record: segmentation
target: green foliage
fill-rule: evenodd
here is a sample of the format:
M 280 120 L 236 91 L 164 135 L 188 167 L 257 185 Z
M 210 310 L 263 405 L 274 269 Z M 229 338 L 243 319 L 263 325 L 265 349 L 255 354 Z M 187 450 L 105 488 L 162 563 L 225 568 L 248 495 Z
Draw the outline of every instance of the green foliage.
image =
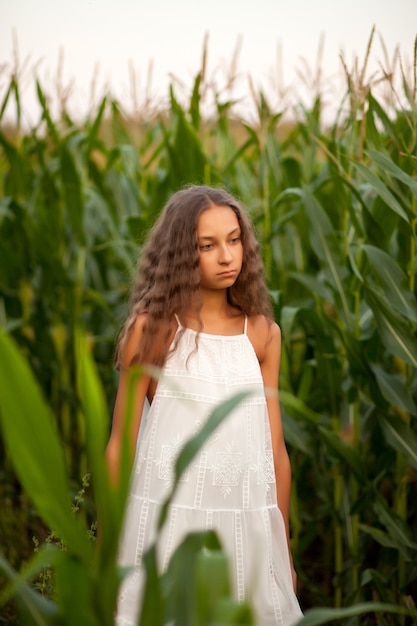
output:
M 83 597 L 90 613 L 73 617 L 88 623 L 96 616 L 105 624 L 119 584 L 114 563 L 116 544 L 110 540 L 120 529 L 128 468 L 124 468 L 123 488 L 116 494 L 109 487 L 102 454 L 107 437 L 116 381 L 111 363 L 115 335 L 121 320 L 136 259 L 145 235 L 171 192 L 188 183 L 224 184 L 247 205 L 261 241 L 268 281 L 283 336 L 280 393 L 285 433 L 293 468 L 291 512 L 293 550 L 302 608 L 327 606 L 307 613 L 305 625 L 340 619 L 348 623 L 408 624 L 405 611 L 411 611 L 417 599 L 417 434 L 417 291 L 415 278 L 417 261 L 417 112 L 411 84 L 404 75 L 398 108 L 389 107 L 363 79 L 347 72 L 347 111 L 328 129 L 323 122 L 321 95 L 317 94 L 311 107 L 300 102 L 296 121 L 285 126 L 288 110 L 273 111 L 264 94 L 256 94 L 257 120 L 242 123 L 233 118 L 232 100 L 213 88 L 214 111 L 210 119 L 203 118 L 204 95 L 210 90 L 202 70 L 196 78 L 188 106 L 181 105 L 173 87 L 170 91 L 170 110 L 141 124 L 125 120 L 117 103 L 105 97 L 80 128 L 64 112 L 59 120 L 53 119 L 40 83 L 36 86 L 43 119 L 29 132 L 20 131 L 15 138 L 0 128 L 0 323 L 19 347 L 43 392 L 41 396 L 27 369 L 3 337 L 1 393 L 3 434 L 0 474 L 13 510 L 20 510 L 21 486 L 30 494 L 43 521 L 42 536 L 54 529 L 72 555 L 70 563 L 56 547 L 40 548 L 33 562 L 39 572 L 48 558 L 56 573 L 57 594 L 64 599 L 66 577 L 84 581 Z M 195 548 L 193 566 L 196 589 L 214 568 L 220 567 L 212 593 L 226 593 L 222 555 L 213 547 L 205 562 L 198 547 L 213 539 L 199 534 L 183 547 L 185 553 Z M 249 612 L 239 617 L 238 608 L 222 601 L 216 614 L 188 596 L 190 613 L 201 610 L 202 619 L 250 624 Z M 70 503 L 87 471 L 93 472 L 93 494 L 74 520 Z M 0 120 L 15 102 L 18 125 L 22 116 L 19 86 L 13 77 L 0 105 Z M 98 547 L 87 541 L 86 532 L 98 513 L 103 522 L 103 543 Z M 23 573 L 15 579 L 24 602 L 31 604 L 32 596 Z M 18 570 L 30 558 L 26 551 L 19 560 L 9 547 L 5 553 Z M 160 596 L 173 580 L 153 570 Z M 79 327 L 87 328 L 92 359 L 79 337 Z M 26 393 L 11 392 L 12 375 Z M 96 592 L 103 579 L 109 582 L 101 600 Z M 26 463 L 11 465 L 14 453 Z M 43 415 L 45 432 L 39 428 L 38 415 Z M 149 578 L 155 565 L 149 553 Z
M 14 468 L 42 518 L 64 542 L 61 547 L 50 545 L 38 550 L 19 575 L 0 555 L 0 568 L 10 581 L 1 594 L 0 601 L 5 602 L 12 594 L 19 600 L 22 624 L 88 626 L 112 624 L 120 576 L 116 563 L 117 550 L 130 473 L 122 468 L 120 486 L 113 487 L 105 464 L 104 407 L 102 392 L 92 360 L 81 337 L 78 338 L 79 375 L 81 406 L 87 425 L 88 461 L 93 470 L 95 494 L 100 523 L 100 538 L 95 542 L 88 542 L 88 529 L 82 526 L 69 501 L 68 477 L 58 436 L 52 425 L 51 414 L 24 359 L 10 338 L 3 332 L 0 336 L 0 410 L 2 431 Z M 232 600 L 227 561 L 216 535 L 211 530 L 188 535 L 174 553 L 166 573 L 159 572 L 156 560 L 156 543 L 149 548 L 144 561 L 147 574 L 145 597 L 139 622 L 143 626 L 151 623 L 156 626 L 173 619 L 186 626 L 206 626 L 214 620 L 226 624 L 252 624 L 250 609 Z M 202 430 L 185 446 L 176 463 L 174 484 L 162 509 L 158 530 L 162 529 L 166 510 L 177 488 L 182 474 L 211 433 L 246 394 L 241 393 L 215 409 Z M 28 582 L 46 566 L 53 568 L 55 575 L 54 598 L 50 599 L 35 591 Z M 192 584 L 183 586 L 182 581 L 191 575 Z M 23 384 L 25 394 L 19 393 Z M 26 428 L 22 428 L 22 420 L 26 422 Z

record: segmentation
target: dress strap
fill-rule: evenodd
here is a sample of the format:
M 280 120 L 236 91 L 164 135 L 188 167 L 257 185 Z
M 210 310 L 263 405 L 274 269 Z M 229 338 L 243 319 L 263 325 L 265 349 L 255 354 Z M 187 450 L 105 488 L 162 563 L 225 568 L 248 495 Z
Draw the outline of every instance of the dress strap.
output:
M 244 335 L 247 335 L 247 329 L 248 317 L 249 316 L 245 315 L 244 328 Z
M 174 316 L 177 322 L 179 328 L 182 328 L 182 325 L 176 313 L 175 312 Z

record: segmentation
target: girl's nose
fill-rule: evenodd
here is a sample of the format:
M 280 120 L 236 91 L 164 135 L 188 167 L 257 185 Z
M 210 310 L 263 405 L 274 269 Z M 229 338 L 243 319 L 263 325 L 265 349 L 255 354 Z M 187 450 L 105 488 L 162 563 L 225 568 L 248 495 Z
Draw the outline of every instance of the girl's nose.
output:
M 225 245 L 220 247 L 219 254 L 219 262 L 223 264 L 226 264 L 231 262 L 233 258 L 233 257 L 229 248 L 227 245 Z

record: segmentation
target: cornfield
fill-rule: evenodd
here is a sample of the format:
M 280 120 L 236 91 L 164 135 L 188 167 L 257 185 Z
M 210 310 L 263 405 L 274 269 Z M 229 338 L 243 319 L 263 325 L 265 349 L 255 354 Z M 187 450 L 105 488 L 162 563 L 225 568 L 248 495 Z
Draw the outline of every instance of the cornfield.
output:
M 250 122 L 234 117 L 232 100 L 205 81 L 204 64 L 186 104 L 179 101 L 174 85 L 169 89 L 170 108 L 143 120 L 128 119 L 119 103 L 107 95 L 81 123 L 74 121 L 65 108 L 55 120 L 40 82 L 36 86 L 42 117 L 31 130 L 21 129 L 21 98 L 18 78 L 14 74 L 4 88 L 0 108 L 0 341 L 0 420 L 2 427 L 0 471 L 1 614 L 7 623 L 18 623 L 14 608 L 23 604 L 22 623 L 110 624 L 117 579 L 114 567 L 115 545 L 93 540 L 97 508 L 108 513 L 110 531 L 118 532 L 124 494 L 107 494 L 101 457 L 108 434 L 117 379 L 112 363 L 115 338 L 125 312 L 128 291 L 142 241 L 169 195 L 189 182 L 224 186 L 243 201 L 254 221 L 262 246 L 267 278 L 283 339 L 280 381 L 280 401 L 293 474 L 291 506 L 292 548 L 305 624 L 334 623 L 400 625 L 417 623 L 417 290 L 417 122 L 416 41 L 414 69 L 409 77 L 398 63 L 402 94 L 393 87 L 392 72 L 382 72 L 387 97 L 376 96 L 377 80 L 365 82 L 367 58 L 361 71 L 345 69 L 347 91 L 333 125 L 324 124 L 322 94 L 318 91 L 311 106 L 299 104 L 292 122 L 283 124 L 286 110 L 274 111 L 263 93 L 253 93 L 258 116 Z M 155 626 L 164 623 L 156 608 L 162 589 L 156 585 L 151 608 Z M 5 125 L 4 116 L 14 106 L 17 127 Z M 250 624 L 249 611 L 243 614 L 223 623 Z M 208 91 L 215 104 L 209 117 L 203 113 Z M 176 624 L 208 624 L 213 622 L 182 617 Z M 100 600 L 97 590 L 108 573 L 106 595 Z

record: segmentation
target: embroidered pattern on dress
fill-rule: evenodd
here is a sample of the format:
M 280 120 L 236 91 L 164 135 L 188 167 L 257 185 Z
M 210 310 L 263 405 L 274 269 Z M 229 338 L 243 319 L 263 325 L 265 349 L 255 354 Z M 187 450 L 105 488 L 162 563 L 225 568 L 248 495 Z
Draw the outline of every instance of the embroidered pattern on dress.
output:
M 203 338 L 205 345 L 205 349 L 198 352 L 197 355 L 199 371 L 210 374 L 210 375 L 219 376 L 225 375 L 226 371 L 224 356 L 224 341 L 221 340 L 217 341 L 213 341 L 209 339 Z
M 168 445 L 162 445 L 160 457 L 155 461 L 158 466 L 158 478 L 167 481 L 167 486 L 169 486 L 173 483 L 175 476 L 175 465 L 176 459 L 183 445 L 183 440 L 178 434 L 175 439 Z M 188 482 L 190 473 L 190 468 L 187 468 L 182 475 L 179 482 Z
M 221 487 L 221 492 L 225 497 L 230 494 L 232 490 L 231 487 L 239 486 L 240 476 L 242 472 L 242 454 L 238 452 L 233 452 L 233 444 L 226 447 L 226 452 L 216 452 L 213 481 L 213 485 Z
M 272 450 L 267 450 L 263 452 L 258 451 L 258 463 L 256 468 L 257 472 L 257 485 L 275 483 L 275 474 L 273 460 L 273 455 Z
M 243 335 L 238 338 L 238 341 L 232 343 L 228 348 L 227 360 L 230 371 L 236 374 L 236 372 L 241 380 L 241 377 L 254 376 L 257 381 L 261 378 L 259 371 L 259 364 L 253 349 L 247 336 Z

